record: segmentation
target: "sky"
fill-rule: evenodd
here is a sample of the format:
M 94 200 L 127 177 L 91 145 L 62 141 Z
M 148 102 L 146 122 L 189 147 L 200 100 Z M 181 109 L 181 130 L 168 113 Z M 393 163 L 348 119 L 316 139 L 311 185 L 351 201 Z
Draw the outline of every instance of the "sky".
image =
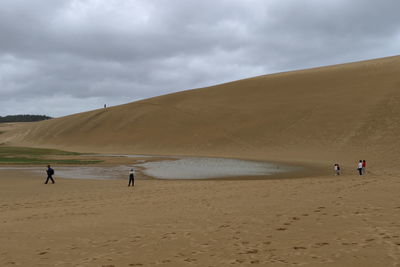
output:
M 0 116 L 15 114 L 41 114 L 57 117 L 100 108 L 105 104 L 109 106 L 127 103 L 155 96 L 272 73 L 396 55 L 400 55 L 400 1 L 392 0 L 200 0 L 1 0 L 0 5 Z

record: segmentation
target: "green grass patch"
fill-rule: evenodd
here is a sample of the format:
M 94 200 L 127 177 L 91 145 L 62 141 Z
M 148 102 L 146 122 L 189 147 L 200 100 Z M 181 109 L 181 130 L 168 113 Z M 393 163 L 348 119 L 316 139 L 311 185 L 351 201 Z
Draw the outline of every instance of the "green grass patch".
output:
M 81 153 L 65 151 L 53 149 L 34 148 L 26 147 L 18 147 L 4 146 L 0 146 L 0 157 L 9 155 L 13 156 L 22 155 L 39 156 L 54 155 L 81 155 Z
M 93 164 L 103 162 L 100 160 L 90 160 L 68 159 L 62 159 L 58 160 L 54 159 L 49 159 L 31 158 L 17 157 L 1 158 L 0 156 L 0 164 L 32 164 L 36 165 L 37 164 L 43 165 L 48 164 L 64 164 L 68 165 L 71 164 L 78 165 Z
M 0 135 L 1 134 L 5 133 L 5 131 L 0 131 Z
M 81 153 L 65 151 L 53 149 L 32 148 L 28 147 L 18 147 L 0 146 L 0 164 L 31 164 L 35 165 L 50 164 L 65 164 L 78 165 L 93 164 L 102 162 L 102 160 L 92 160 L 70 159 L 52 159 L 52 156 L 77 156 L 82 155 Z

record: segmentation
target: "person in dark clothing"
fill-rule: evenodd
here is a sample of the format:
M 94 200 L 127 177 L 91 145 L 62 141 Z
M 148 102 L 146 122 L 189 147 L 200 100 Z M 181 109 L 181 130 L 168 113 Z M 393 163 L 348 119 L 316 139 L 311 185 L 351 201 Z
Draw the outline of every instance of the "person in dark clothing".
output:
M 47 178 L 45 184 L 47 184 L 50 179 L 54 185 L 55 182 L 52 176 L 53 174 L 54 176 L 54 169 L 51 168 L 49 164 L 47 167 L 48 167 L 46 171 L 47 173 Z
M 134 179 L 135 173 L 134 169 L 131 169 L 129 173 L 129 182 L 128 186 L 130 186 L 132 183 L 132 186 L 134 186 L 134 182 L 135 184 Z

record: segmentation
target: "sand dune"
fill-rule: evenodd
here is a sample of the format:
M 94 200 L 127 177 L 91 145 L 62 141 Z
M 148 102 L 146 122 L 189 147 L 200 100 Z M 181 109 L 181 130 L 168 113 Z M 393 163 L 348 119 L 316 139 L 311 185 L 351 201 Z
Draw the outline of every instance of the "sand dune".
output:
M 289 179 L 242 180 L 168 181 L 140 177 L 135 188 L 128 188 L 126 180 L 95 180 L 59 179 L 56 167 L 56 185 L 43 185 L 43 174 L 0 169 L 0 265 L 9 266 L 283 266 L 291 265 L 312 266 L 399 266 L 400 258 L 399 189 L 399 173 L 394 166 L 400 154 L 399 137 L 400 131 L 400 56 L 375 60 L 257 77 L 211 87 L 162 96 L 124 105 L 82 113 L 42 122 L 5 125 L 0 129 L 0 144 L 52 147 L 75 151 L 226 156 L 325 165 L 327 175 Z M 360 158 L 368 160 L 367 176 L 358 176 L 353 164 Z M 333 176 L 331 170 L 333 160 L 345 166 L 343 176 Z
M 80 150 L 138 153 L 198 155 L 209 155 L 295 161 L 319 161 L 326 162 L 337 159 L 354 160 L 364 157 L 384 165 L 386 159 L 400 156 L 400 149 L 398 137 L 400 130 L 399 116 L 400 112 L 400 56 L 305 70 L 262 76 L 205 88 L 185 91 L 109 108 L 101 109 L 36 123 L 30 123 L 10 132 L 0 135 L 0 141 L 9 144 L 56 147 Z

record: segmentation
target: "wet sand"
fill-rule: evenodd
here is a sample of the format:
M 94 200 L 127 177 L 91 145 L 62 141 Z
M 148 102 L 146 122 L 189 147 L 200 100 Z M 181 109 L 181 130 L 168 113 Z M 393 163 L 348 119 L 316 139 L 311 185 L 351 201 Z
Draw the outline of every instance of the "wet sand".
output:
M 127 188 L 127 180 L 88 180 L 56 179 L 56 184 L 44 185 L 43 175 L 8 170 L 0 172 L 0 266 L 242 266 L 282 266 L 289 265 L 312 266 L 398 266 L 400 254 L 400 181 L 397 176 L 384 176 L 370 175 L 363 177 L 352 175 L 276 180 L 221 181 L 213 180 L 191 181 L 139 180 L 135 188 Z
M 134 168 L 140 179 L 167 179 L 171 180 L 180 179 L 216 179 L 235 180 L 240 179 L 244 180 L 255 179 L 272 179 L 291 178 L 313 176 L 326 173 L 326 167 L 294 163 L 286 163 L 270 162 L 257 160 L 205 157 L 166 156 L 146 155 L 93 154 L 82 155 L 69 155 L 67 159 L 88 159 L 93 160 L 95 157 L 101 161 L 97 163 L 88 165 L 78 165 L 74 164 L 66 165 L 55 164 L 51 165 L 57 170 L 57 176 L 61 178 L 80 179 L 94 179 L 98 180 L 111 179 L 125 179 L 130 169 Z M 0 172 L 9 170 L 20 171 L 27 171 L 33 173 L 44 173 L 47 166 L 37 165 L 30 165 L 12 164 L 4 165 L 0 164 Z M 65 155 L 56 157 L 65 159 Z

